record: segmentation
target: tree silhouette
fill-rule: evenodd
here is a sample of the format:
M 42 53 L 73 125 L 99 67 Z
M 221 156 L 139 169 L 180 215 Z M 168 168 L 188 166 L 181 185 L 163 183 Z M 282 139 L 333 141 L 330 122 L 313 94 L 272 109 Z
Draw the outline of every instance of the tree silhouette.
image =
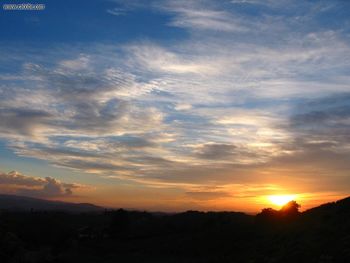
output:
M 276 217 L 278 214 L 280 212 L 272 208 L 265 208 L 263 209 L 262 209 L 261 213 L 258 214 L 258 216 L 265 218 L 267 218 Z
M 272 223 L 280 221 L 286 221 L 281 219 L 293 219 L 300 214 L 299 209 L 301 207 L 296 201 L 292 200 L 283 206 L 280 210 L 276 210 L 272 208 L 264 208 L 259 214 L 258 213 L 256 218 L 258 222 Z
M 285 216 L 295 216 L 299 214 L 299 208 L 301 207 L 296 201 L 292 200 L 293 201 L 290 201 L 281 208 L 280 213 Z
M 109 234 L 113 237 L 122 237 L 127 235 L 130 229 L 130 213 L 127 211 L 123 209 L 119 209 L 117 210 L 112 212 L 112 220 L 109 226 Z
M 256 216 L 233 212 L 207 212 L 191 211 L 173 214 L 130 211 L 124 209 L 85 213 L 72 213 L 60 211 L 12 211 L 0 210 L 0 263 L 33 262 L 43 263 L 106 262 L 185 262 L 189 263 L 263 262 L 282 262 L 286 263 L 303 262 L 349 262 L 350 254 L 350 197 L 334 203 L 330 203 L 299 213 L 300 205 L 295 201 L 289 202 L 280 209 L 265 208 Z

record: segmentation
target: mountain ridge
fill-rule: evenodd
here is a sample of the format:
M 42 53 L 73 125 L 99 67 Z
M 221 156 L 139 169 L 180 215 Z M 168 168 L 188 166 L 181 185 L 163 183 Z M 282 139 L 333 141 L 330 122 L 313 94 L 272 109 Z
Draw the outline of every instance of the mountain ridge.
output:
M 61 201 L 53 200 L 48 200 L 44 199 L 25 196 L 17 195 L 4 194 L 0 194 L 0 209 L 9 210 L 21 211 L 32 210 L 52 211 L 56 210 L 58 211 L 81 212 L 95 212 L 104 210 L 105 208 L 93 204 L 87 203 L 77 203 Z
M 56 210 L 62 211 L 77 212 L 93 212 L 102 211 L 106 209 L 106 207 L 104 207 L 89 203 L 78 203 L 55 200 L 49 200 L 45 199 L 26 196 L 18 195 L 4 194 L 0 194 L 0 209 L 9 210 L 20 210 L 22 211 L 34 209 L 35 210 L 51 211 Z M 345 198 L 341 199 L 335 201 L 322 204 L 301 212 L 301 216 L 302 215 L 325 213 L 333 213 L 336 209 L 347 207 L 350 211 L 350 196 Z M 242 213 L 251 216 L 256 216 L 252 214 L 239 211 L 223 211 L 221 212 Z M 158 212 L 164 214 L 177 214 L 175 213 L 168 213 Z M 136 209 L 130 209 L 134 211 Z

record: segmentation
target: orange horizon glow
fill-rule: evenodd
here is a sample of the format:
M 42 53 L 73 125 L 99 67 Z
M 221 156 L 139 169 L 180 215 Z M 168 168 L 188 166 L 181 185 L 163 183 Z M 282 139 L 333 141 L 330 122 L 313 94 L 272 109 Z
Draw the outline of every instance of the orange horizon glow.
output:
M 268 196 L 268 200 L 274 205 L 279 206 L 277 207 L 281 207 L 283 206 L 289 202 L 296 199 L 296 195 L 294 194 L 290 194 L 288 195 L 272 195 Z
M 91 195 L 81 193 L 79 198 L 72 196 L 65 198 L 65 201 L 78 202 L 87 202 L 113 209 L 121 208 L 135 210 L 142 210 L 153 212 L 160 212 L 181 213 L 189 210 L 204 211 L 229 211 L 242 212 L 250 214 L 254 214 L 259 213 L 262 209 L 270 207 L 278 210 L 289 201 L 294 200 L 301 205 L 300 211 L 304 211 L 309 209 L 329 202 L 333 202 L 347 197 L 347 195 L 337 195 L 334 193 L 290 193 L 282 191 L 278 193 L 263 194 L 258 196 L 249 196 L 242 198 L 236 199 L 231 196 L 209 200 L 196 200 L 182 195 L 180 199 L 176 193 L 171 194 L 164 189 L 158 189 L 157 193 L 150 189 L 140 192 L 133 188 L 129 190 L 135 193 L 132 196 L 127 194 L 128 191 L 116 193 L 112 193 L 113 187 L 104 188 L 104 193 L 98 191 Z M 157 195 L 157 200 L 154 199 Z
M 286 182 L 285 185 L 277 184 L 243 185 L 228 184 L 218 189 L 211 189 L 204 191 L 191 185 L 181 185 L 182 190 L 171 188 L 167 185 L 160 185 L 145 187 L 131 184 L 127 185 L 108 185 L 104 184 L 96 185 L 85 185 L 74 189 L 74 195 L 67 194 L 56 196 L 33 196 L 38 198 L 77 203 L 89 203 L 112 209 L 122 208 L 132 210 L 137 210 L 155 212 L 162 212 L 179 213 L 190 210 L 203 211 L 232 211 L 253 214 L 259 213 L 262 209 L 270 207 L 277 210 L 281 209 L 283 205 L 292 200 L 294 200 L 301 205 L 301 212 L 328 202 L 332 202 L 348 197 L 347 193 L 327 192 L 315 192 L 310 189 L 303 189 L 301 185 L 297 186 Z M 0 185 L 0 193 L 15 194 L 21 189 L 18 185 Z M 11 172 L 7 174 L 7 178 L 31 178 L 37 182 L 47 182 L 48 178 L 44 180 L 34 177 L 23 175 L 18 172 Z M 49 181 L 59 186 L 63 184 L 60 180 Z M 40 187 L 34 186 L 32 188 L 26 187 L 34 191 L 39 191 Z

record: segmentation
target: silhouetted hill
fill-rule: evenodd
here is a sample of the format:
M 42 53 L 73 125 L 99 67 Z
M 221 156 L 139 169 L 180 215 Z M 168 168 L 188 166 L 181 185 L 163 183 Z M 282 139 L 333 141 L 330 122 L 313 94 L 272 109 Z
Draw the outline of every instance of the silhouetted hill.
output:
M 92 204 L 86 203 L 73 203 L 57 201 L 53 201 L 22 196 L 0 194 L 0 209 L 11 210 L 15 211 L 16 210 L 28 211 L 30 210 L 51 211 L 55 210 L 58 211 L 81 212 L 87 212 L 102 211 L 104 208 Z
M 350 196 L 346 198 L 342 199 L 335 202 L 332 202 L 320 205 L 320 206 L 312 208 L 304 212 L 303 214 L 309 216 L 323 216 L 333 214 L 333 215 L 341 213 L 350 213 Z
M 235 212 L 206 212 L 190 211 L 174 214 L 153 213 L 123 210 L 106 210 L 101 213 L 68 213 L 55 211 L 57 206 L 50 206 L 51 211 L 28 210 L 32 202 L 43 202 L 47 205 L 46 201 L 31 198 L 0 196 L 0 207 L 6 200 L 18 198 L 14 204 L 22 201 L 27 210 L 0 210 L 0 262 L 50 262 L 54 263 L 79 262 L 89 263 L 102 262 L 128 262 L 207 263 L 245 262 L 258 263 L 282 262 L 287 263 L 303 262 L 312 263 L 349 263 L 350 253 L 350 198 L 327 204 L 299 213 L 299 205 L 293 200 L 279 210 L 265 208 L 258 215 L 253 216 Z M 43 206 L 43 210 L 50 210 Z M 75 206 L 79 204 L 67 204 Z

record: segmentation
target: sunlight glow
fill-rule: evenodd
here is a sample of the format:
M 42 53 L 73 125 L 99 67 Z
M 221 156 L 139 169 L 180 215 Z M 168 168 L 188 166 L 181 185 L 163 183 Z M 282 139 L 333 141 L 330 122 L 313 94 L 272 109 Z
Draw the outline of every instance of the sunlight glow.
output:
M 289 202 L 289 201 L 294 200 L 295 200 L 296 195 L 270 195 L 272 196 L 268 196 L 269 201 L 275 205 L 280 206 L 282 206 Z

